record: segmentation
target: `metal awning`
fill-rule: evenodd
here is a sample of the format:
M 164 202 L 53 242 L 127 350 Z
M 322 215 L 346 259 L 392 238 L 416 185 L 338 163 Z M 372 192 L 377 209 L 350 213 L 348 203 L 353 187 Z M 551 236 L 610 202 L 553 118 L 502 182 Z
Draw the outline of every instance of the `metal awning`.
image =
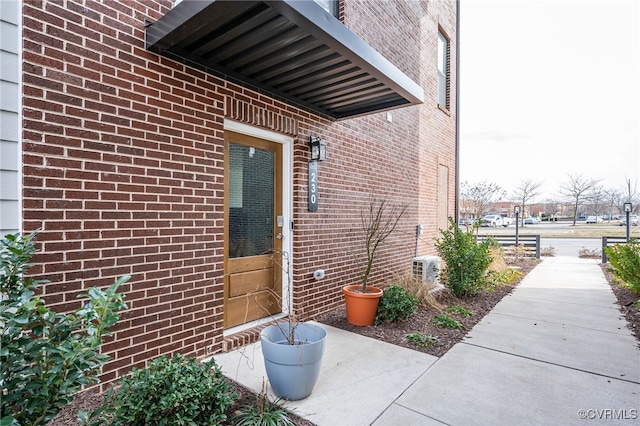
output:
M 146 32 L 146 45 L 147 49 L 294 105 L 331 119 L 342 119 L 390 109 L 423 103 L 422 88 L 320 6 L 313 1 L 287 0 L 261 1 L 184 0 L 155 23 L 148 25 Z

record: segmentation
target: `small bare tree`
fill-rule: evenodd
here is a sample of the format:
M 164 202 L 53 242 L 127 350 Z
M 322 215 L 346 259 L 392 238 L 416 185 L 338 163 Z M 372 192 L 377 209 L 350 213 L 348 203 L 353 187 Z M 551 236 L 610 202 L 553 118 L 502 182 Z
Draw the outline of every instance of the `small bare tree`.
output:
M 544 183 L 541 181 L 534 181 L 530 179 L 523 179 L 514 189 L 513 195 L 518 201 L 521 205 L 522 212 L 525 213 L 526 204 L 540 194 L 540 188 Z M 522 214 L 520 219 L 524 225 L 524 214 Z
M 490 203 L 495 200 L 503 198 L 507 193 L 498 185 L 496 183 L 484 181 L 477 183 L 470 183 L 465 181 L 461 183 L 460 196 L 464 211 L 473 215 L 475 219 L 480 219 L 485 213 Z
M 396 228 L 400 220 L 407 210 L 407 206 L 400 206 L 396 204 L 390 204 L 385 200 L 379 200 L 372 199 L 369 204 L 368 209 L 361 209 L 361 218 L 365 239 L 365 244 L 367 257 L 362 278 L 362 291 L 366 292 L 367 283 L 372 269 L 376 252 L 379 247 Z
M 578 208 L 585 200 L 591 191 L 599 182 L 599 180 L 585 178 L 581 175 L 572 175 L 570 174 L 567 181 L 561 185 L 560 190 L 562 196 L 570 202 L 572 203 L 573 215 L 573 225 L 575 226 L 578 214 Z
M 601 184 L 595 184 L 589 193 L 587 198 L 591 206 L 591 210 L 596 216 L 600 216 L 606 204 L 607 194 L 604 188 Z
M 613 215 L 614 209 L 617 209 L 621 203 L 620 202 L 623 194 L 619 191 L 614 189 L 610 189 L 605 191 L 605 202 L 607 206 L 608 210 L 608 221 L 611 221 Z
M 548 198 L 544 203 L 545 212 L 551 212 L 551 217 L 554 221 L 557 216 L 560 206 L 558 201 L 550 198 Z
M 637 211 L 640 201 L 638 195 L 638 184 L 637 180 L 633 181 L 629 178 L 625 178 L 625 184 L 623 188 L 622 194 L 622 198 L 619 205 L 620 212 L 624 211 L 623 210 L 623 204 L 626 202 L 631 202 L 633 207 L 633 211 Z

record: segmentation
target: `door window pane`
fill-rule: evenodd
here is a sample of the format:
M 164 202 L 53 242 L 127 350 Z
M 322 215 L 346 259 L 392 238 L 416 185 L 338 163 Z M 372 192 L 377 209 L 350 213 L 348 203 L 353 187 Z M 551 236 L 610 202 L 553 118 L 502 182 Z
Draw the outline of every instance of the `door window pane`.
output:
M 275 154 L 269 151 L 237 144 L 229 143 L 229 186 L 228 202 L 229 210 L 228 238 L 229 244 L 229 258 L 234 258 L 266 254 L 271 252 L 273 248 L 274 228 L 274 192 L 275 172 L 274 168 Z

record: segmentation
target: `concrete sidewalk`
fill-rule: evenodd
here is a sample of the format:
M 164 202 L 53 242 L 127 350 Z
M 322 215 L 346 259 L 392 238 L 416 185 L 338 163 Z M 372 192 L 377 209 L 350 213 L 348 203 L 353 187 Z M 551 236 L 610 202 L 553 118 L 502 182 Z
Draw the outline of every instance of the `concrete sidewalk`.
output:
M 320 378 L 311 396 L 301 401 L 287 403 L 287 408 L 319 425 L 507 425 L 640 424 L 640 351 L 617 308 L 616 301 L 596 261 L 569 257 L 546 258 L 529 274 L 512 294 L 504 298 L 465 338 L 442 357 L 438 358 L 326 326 L 328 333 L 327 349 Z M 214 356 L 226 375 L 258 392 L 266 378 L 260 348 L 259 342 L 229 353 Z

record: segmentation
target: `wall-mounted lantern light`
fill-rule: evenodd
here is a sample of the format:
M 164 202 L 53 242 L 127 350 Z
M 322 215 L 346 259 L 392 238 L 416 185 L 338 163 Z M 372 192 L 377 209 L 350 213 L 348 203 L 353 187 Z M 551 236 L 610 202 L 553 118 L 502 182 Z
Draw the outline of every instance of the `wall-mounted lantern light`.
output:
M 320 139 L 320 137 L 310 136 L 310 140 L 311 160 L 326 161 L 326 142 Z

